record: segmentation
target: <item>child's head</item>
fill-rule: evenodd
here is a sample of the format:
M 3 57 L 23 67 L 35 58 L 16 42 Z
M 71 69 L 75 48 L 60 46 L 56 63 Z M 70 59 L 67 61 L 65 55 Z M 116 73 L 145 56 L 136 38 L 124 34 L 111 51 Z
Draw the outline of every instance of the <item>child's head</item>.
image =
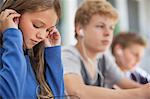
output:
M 58 20 L 60 17 L 60 5 L 59 0 L 6 0 L 1 10 L 3 11 L 7 9 L 12 9 L 16 11 L 17 13 L 21 14 L 21 17 L 19 19 L 19 27 L 23 34 L 24 40 L 24 46 L 26 49 L 30 49 L 37 44 L 45 39 L 49 33 L 53 28 L 56 24 Z
M 79 24 L 80 25 L 84 27 L 89 23 L 92 17 L 93 16 L 99 14 L 97 15 L 108 17 L 111 19 L 112 19 L 116 22 L 118 19 L 118 13 L 116 11 L 109 2 L 107 2 L 104 0 L 92 0 L 94 1 L 90 0 L 86 0 L 88 1 L 83 2 L 77 10 L 75 17 L 75 26 L 76 28 Z M 77 34 L 76 35 L 77 37 Z
M 118 60 L 118 62 L 122 60 L 124 60 L 126 64 L 124 65 L 126 66 L 122 66 L 120 65 L 121 68 L 125 70 L 129 70 L 136 66 L 137 62 L 138 64 L 144 52 L 145 46 L 146 48 L 146 43 L 144 39 L 139 35 L 137 33 L 127 32 L 121 32 L 121 33 L 114 37 L 114 39 L 112 45 L 112 53 L 115 57 L 116 59 L 116 63 Z
M 113 31 L 116 23 L 118 19 L 118 14 L 117 12 L 110 3 L 104 0 L 88 0 L 84 2 L 83 2 L 77 10 L 75 17 L 75 33 L 76 31 L 75 37 L 77 38 L 78 42 L 81 37 L 84 38 L 85 42 L 88 42 L 88 46 L 97 50 L 98 51 L 103 51 L 110 46 L 113 36 Z M 94 46 L 96 47 L 96 46 L 100 48 L 94 48 Z M 91 42 L 91 46 L 90 44 Z
M 23 34 L 24 42 L 24 46 L 26 49 L 30 49 L 47 38 L 51 31 L 54 29 L 57 22 L 58 16 L 57 18 L 56 12 L 52 9 L 48 9 L 50 10 L 40 11 L 41 12 L 27 13 L 27 12 L 21 15 L 19 23 L 19 27 L 21 30 Z

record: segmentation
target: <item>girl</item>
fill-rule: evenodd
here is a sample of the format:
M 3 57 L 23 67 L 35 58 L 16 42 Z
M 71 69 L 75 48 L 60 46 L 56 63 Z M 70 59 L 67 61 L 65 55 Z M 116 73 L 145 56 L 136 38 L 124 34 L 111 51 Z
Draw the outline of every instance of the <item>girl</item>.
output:
M 36 99 L 37 97 L 41 99 L 44 98 L 53 98 L 56 96 L 63 96 L 64 92 L 63 77 L 63 70 L 61 62 L 60 43 L 61 39 L 60 35 L 55 26 L 57 22 L 60 17 L 60 4 L 59 0 L 6 0 L 3 5 L 0 12 L 0 35 L 1 33 L 0 40 L 1 38 L 0 47 L 1 45 L 0 52 L 0 97 L 6 99 L 10 98 L 19 99 Z

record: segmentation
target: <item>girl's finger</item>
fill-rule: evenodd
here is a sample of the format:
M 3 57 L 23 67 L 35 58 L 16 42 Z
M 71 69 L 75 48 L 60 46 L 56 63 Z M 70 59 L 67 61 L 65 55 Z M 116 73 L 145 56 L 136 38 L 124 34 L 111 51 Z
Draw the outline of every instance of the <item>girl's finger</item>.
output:
M 18 13 L 14 10 L 10 9 L 7 9 L 1 12 L 3 12 L 3 17 L 5 18 L 9 16 L 11 14 Z
M 4 12 L 14 13 L 18 13 L 14 10 L 12 9 L 5 9 Z
M 0 18 L 1 17 L 4 15 L 4 11 L 3 10 L 0 14 Z
M 57 30 L 56 26 L 55 26 L 51 28 L 53 29 L 50 31 L 50 34 L 52 34 L 59 31 Z
M 11 14 L 6 18 L 11 21 L 12 21 L 16 24 L 18 25 L 19 23 L 19 18 L 21 15 L 17 13 L 13 14 Z

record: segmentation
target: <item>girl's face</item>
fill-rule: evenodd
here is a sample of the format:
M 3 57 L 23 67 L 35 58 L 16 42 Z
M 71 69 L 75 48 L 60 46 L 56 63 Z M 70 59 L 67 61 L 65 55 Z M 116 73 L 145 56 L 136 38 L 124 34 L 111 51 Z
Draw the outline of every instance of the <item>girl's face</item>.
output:
M 137 44 L 133 44 L 133 45 L 128 47 L 124 49 L 123 50 L 123 56 L 124 54 L 123 58 L 126 64 L 126 68 L 125 66 L 126 70 L 129 70 L 135 67 L 140 61 L 144 53 L 144 46 L 139 45 Z
M 23 34 L 24 43 L 24 47 L 27 49 L 30 49 L 37 44 L 42 41 L 47 37 L 49 33 L 53 28 L 53 26 L 55 26 L 57 22 L 57 20 L 58 18 L 56 13 L 54 9 L 51 9 L 47 10 L 38 12 L 34 12 L 30 13 L 27 12 L 21 15 L 19 24 L 19 28 L 20 28 Z
M 86 27 L 84 27 L 84 40 L 85 46 L 91 49 L 96 52 L 101 52 L 105 51 L 109 46 L 110 48 L 110 45 L 112 41 L 114 28 L 115 26 L 115 21 L 108 17 L 101 15 L 94 15 L 91 19 L 89 23 L 89 24 L 86 25 Z

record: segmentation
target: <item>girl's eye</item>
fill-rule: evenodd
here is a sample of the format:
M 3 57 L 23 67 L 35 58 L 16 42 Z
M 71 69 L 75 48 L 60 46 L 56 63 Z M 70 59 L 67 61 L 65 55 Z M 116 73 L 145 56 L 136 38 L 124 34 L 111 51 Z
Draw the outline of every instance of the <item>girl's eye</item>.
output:
M 33 23 L 33 27 L 38 28 L 39 28 L 41 27 L 36 25 L 34 24 Z

